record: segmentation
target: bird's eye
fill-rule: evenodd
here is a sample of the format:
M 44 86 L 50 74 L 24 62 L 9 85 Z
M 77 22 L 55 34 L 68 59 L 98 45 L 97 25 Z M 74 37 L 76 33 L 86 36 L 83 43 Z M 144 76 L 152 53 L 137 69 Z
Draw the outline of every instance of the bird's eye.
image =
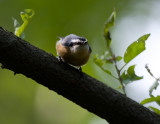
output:
M 71 48 L 73 45 L 72 41 L 69 45 Z
M 80 42 L 75 43 L 78 45 L 79 45 L 83 44 Z

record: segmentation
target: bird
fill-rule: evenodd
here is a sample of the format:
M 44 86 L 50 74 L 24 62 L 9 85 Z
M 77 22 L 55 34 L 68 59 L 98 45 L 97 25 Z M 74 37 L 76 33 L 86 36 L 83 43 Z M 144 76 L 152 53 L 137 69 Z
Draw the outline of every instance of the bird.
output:
M 68 63 L 70 65 L 75 66 L 73 67 L 78 67 L 79 70 L 82 71 L 81 66 L 85 65 L 88 61 L 89 58 L 92 51 L 92 50 L 86 38 L 78 36 L 74 34 L 70 34 L 65 37 L 59 37 L 60 39 L 61 40 L 57 41 L 56 46 L 56 50 L 58 55 L 58 59 L 63 62 Z

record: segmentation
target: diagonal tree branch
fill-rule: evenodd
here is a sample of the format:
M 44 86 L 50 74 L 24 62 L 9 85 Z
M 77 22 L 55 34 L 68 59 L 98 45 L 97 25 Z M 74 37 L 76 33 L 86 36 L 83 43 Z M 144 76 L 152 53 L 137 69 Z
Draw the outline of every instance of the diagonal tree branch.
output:
M 160 124 L 160 116 L 152 112 L 148 109 L 144 107 L 132 100 L 126 97 L 122 94 L 111 88 L 107 86 L 101 82 L 85 74 L 82 78 L 78 70 L 64 63 L 59 62 L 54 56 L 40 49 L 17 37 L 13 34 L 7 31 L 0 27 L 0 62 L 3 66 L 2 67 L 13 71 L 16 73 L 20 73 L 34 80 L 38 83 L 43 85 L 72 101 L 91 112 L 107 120 L 111 124 Z

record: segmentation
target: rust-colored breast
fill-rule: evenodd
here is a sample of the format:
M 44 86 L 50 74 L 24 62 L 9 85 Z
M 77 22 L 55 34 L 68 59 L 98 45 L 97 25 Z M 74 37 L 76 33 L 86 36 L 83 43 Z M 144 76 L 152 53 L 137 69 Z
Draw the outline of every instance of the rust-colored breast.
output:
M 56 46 L 57 54 L 63 58 L 69 54 L 70 52 L 69 48 L 62 45 L 60 41 L 59 40 L 56 44 Z
M 89 48 L 88 50 L 84 49 L 80 49 L 75 51 L 70 49 L 69 47 L 65 46 L 62 45 L 60 41 L 59 40 L 56 44 L 57 53 L 60 57 L 61 55 L 62 60 L 65 62 L 75 66 L 81 66 L 87 63 L 88 59 L 89 59 L 90 53 Z

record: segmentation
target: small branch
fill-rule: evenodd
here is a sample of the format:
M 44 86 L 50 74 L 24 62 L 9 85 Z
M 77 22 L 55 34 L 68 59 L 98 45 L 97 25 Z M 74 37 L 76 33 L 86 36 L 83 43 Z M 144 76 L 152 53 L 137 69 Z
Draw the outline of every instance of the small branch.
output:
M 119 71 L 116 61 L 116 59 L 114 62 L 115 66 L 119 79 L 119 81 L 121 85 L 125 96 L 127 96 L 124 84 L 123 83 L 120 73 L 120 69 Z
M 122 89 L 124 93 L 125 97 L 126 95 L 125 86 L 124 86 L 120 73 L 121 70 L 118 69 L 117 62 L 115 58 L 116 58 L 114 54 L 115 53 L 113 53 L 111 48 L 107 48 L 109 49 L 109 53 L 110 53 L 114 61 L 113 60 L 114 64 L 114 65 L 116 69 L 118 76 L 118 80 L 120 83 L 122 87 Z
M 153 90 L 156 90 L 159 85 L 160 78 L 156 78 L 153 74 L 149 68 L 147 64 L 146 63 L 145 67 L 148 72 L 151 76 L 152 77 L 156 80 L 155 81 L 151 86 L 149 90 L 149 93 L 150 97 L 154 97 L 153 93 L 152 95 Z M 157 104 L 158 104 L 158 103 L 157 102 Z
M 38 83 L 45 86 L 72 101 L 91 112 L 107 120 L 111 124 L 160 124 L 160 116 L 158 115 L 122 94 L 99 81 L 84 73 L 82 78 L 78 70 L 64 63 L 59 62 L 54 56 L 40 49 L 17 37 L 10 32 L 6 31 L 2 28 L 0 28 L 0 62 L 4 66 L 2 67 L 13 71 L 16 73 L 20 73 L 34 80 Z
M 156 78 L 153 74 L 149 68 L 147 64 L 146 63 L 145 67 L 148 72 L 155 80 L 160 81 L 160 78 Z

